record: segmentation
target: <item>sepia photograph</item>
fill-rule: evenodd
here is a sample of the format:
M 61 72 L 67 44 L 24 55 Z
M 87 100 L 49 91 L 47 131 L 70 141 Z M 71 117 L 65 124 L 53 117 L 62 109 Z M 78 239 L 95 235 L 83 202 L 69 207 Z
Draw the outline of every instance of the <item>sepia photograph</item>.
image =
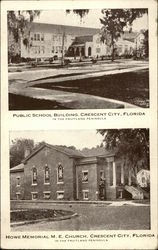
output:
M 149 59 L 148 8 L 122 8 L 114 9 L 105 8 L 101 9 L 84 9 L 20 10 L 7 10 L 8 50 L 8 68 L 9 110 L 52 110 L 75 109 L 104 109 L 127 108 L 149 108 Z
M 102 230 L 149 230 L 151 226 L 150 223 L 150 176 L 149 129 L 135 129 L 130 129 L 67 130 L 31 131 L 10 131 L 10 223 L 11 231 L 27 232 L 28 231 L 59 231 Z

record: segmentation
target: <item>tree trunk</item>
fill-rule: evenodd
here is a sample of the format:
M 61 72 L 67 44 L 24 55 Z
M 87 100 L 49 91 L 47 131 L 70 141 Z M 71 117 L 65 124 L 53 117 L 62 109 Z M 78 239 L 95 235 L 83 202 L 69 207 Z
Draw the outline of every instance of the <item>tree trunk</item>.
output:
M 112 57 L 111 61 L 113 62 L 115 58 L 114 57 L 114 43 L 112 46 Z
M 114 42 L 113 33 L 111 36 L 111 40 L 112 54 L 112 58 L 111 60 L 113 63 L 114 59 L 114 50 L 115 52 L 114 46 Z
M 65 32 L 63 32 L 62 39 L 62 53 L 61 64 L 63 67 L 64 63 L 64 44 Z

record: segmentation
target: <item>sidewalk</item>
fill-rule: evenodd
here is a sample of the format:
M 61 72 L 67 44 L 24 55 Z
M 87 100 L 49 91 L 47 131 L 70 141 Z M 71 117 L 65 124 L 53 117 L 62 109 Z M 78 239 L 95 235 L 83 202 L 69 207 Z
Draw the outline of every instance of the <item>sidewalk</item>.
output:
M 62 69 L 51 69 L 35 71 L 30 72 L 12 73 L 9 74 L 9 79 L 10 83 L 9 88 L 9 93 L 16 95 L 32 98 L 39 100 L 54 101 L 60 106 L 62 106 L 67 109 L 91 109 L 124 108 L 133 108 L 137 106 L 121 101 L 116 101 L 116 100 L 92 95 L 79 93 L 71 92 L 60 90 L 55 90 L 35 87 L 36 84 L 51 83 L 57 83 L 69 81 L 81 80 L 85 79 L 117 74 L 122 73 L 132 72 L 148 68 L 148 64 L 146 62 L 140 63 L 130 62 L 128 66 L 123 63 L 122 64 L 118 63 L 118 64 L 114 63 L 107 65 L 94 65 L 85 67 L 81 67 Z

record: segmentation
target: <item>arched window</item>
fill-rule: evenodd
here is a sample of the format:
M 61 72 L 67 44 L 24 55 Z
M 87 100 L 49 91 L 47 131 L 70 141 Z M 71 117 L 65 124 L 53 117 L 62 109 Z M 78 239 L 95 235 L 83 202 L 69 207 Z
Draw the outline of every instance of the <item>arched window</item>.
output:
M 34 167 L 32 171 L 32 184 L 35 185 L 37 184 L 37 169 Z
M 48 183 L 46 184 L 50 183 L 50 171 L 48 166 L 46 164 L 44 171 L 44 183 Z
M 61 163 L 58 164 L 57 173 L 57 182 L 63 182 L 64 181 L 63 174 L 63 165 L 62 167 Z
M 91 47 L 88 47 L 88 56 L 91 56 Z

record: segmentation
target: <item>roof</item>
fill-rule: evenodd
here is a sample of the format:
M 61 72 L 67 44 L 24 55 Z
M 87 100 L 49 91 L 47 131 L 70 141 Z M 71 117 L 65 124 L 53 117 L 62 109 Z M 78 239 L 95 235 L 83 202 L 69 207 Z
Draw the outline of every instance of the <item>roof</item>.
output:
M 25 164 L 21 163 L 20 164 L 10 169 L 10 172 L 19 172 L 24 171 L 24 165 Z
M 61 146 L 53 145 L 46 143 L 44 143 L 36 149 L 32 151 L 32 153 L 27 156 L 22 162 L 24 163 L 28 162 L 26 161 L 28 160 L 41 150 L 45 147 L 51 148 L 56 150 L 57 151 L 58 151 L 65 154 L 70 157 L 79 158 L 84 157 L 84 155 L 80 152 L 77 150 L 69 148 L 65 146 Z
M 62 25 L 56 24 L 38 23 L 35 22 L 31 23 L 31 31 L 40 32 L 49 33 L 62 34 L 64 31 L 67 34 L 72 34 L 76 36 L 82 36 L 93 35 L 99 32 L 100 30 L 101 29 L 82 27 L 74 26 Z
M 73 149 L 69 147 L 63 146 L 53 145 L 46 143 L 44 143 L 30 153 L 25 159 L 23 159 L 22 163 L 10 169 L 10 172 L 17 172 L 24 171 L 24 164 L 32 157 L 45 147 L 51 148 L 64 154 L 65 154 L 70 157 L 82 159 L 88 157 L 108 157 L 113 156 L 115 155 L 114 151 L 108 151 L 103 147 L 94 148 L 90 149 L 87 148 L 82 150 Z
M 86 42 L 92 42 L 93 40 L 93 36 L 92 35 L 89 35 L 85 36 L 80 36 L 76 37 L 74 42 L 73 45 L 76 44 L 82 44 Z
M 129 41 L 134 42 L 134 40 L 138 34 L 138 32 L 133 32 L 125 31 L 122 35 L 123 40 L 128 40 Z
M 150 174 L 150 170 L 144 169 L 142 169 L 136 174 L 139 175 L 143 173 L 148 174 L 146 175 Z
M 85 157 L 100 156 L 108 157 L 109 156 L 114 156 L 115 152 L 114 154 L 114 151 L 109 151 L 107 150 L 103 147 L 96 147 L 98 148 L 87 149 L 89 148 L 84 149 L 81 151 L 82 153 Z

